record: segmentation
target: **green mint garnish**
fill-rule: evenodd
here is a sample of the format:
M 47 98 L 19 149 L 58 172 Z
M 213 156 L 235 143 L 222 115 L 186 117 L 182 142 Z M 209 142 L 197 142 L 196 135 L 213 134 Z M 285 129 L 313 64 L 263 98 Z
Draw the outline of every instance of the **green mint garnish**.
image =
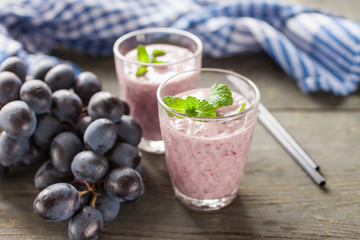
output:
M 216 109 L 223 106 L 227 106 L 232 105 L 233 102 L 232 93 L 228 87 L 223 84 L 218 84 L 216 83 L 211 86 L 208 98 L 207 100 L 200 100 L 192 96 L 188 96 L 185 100 L 179 97 L 171 96 L 167 96 L 163 98 L 164 103 L 169 107 L 178 112 L 186 115 L 190 117 L 211 118 L 216 116 Z
M 155 51 L 154 49 L 152 55 L 155 57 L 161 56 L 166 54 L 165 53 L 163 50 L 159 50 L 155 49 Z
M 147 66 L 142 66 L 138 67 L 136 74 L 136 76 L 140 76 L 144 75 L 147 71 Z
M 209 95 L 207 100 L 208 100 L 209 103 L 213 105 L 216 109 L 222 106 L 228 106 L 233 104 L 232 91 L 226 86 L 227 85 L 214 83 L 212 86 L 211 86 Z
M 151 63 L 163 63 L 163 61 L 159 61 L 154 58 L 155 59 L 152 59 Z
M 178 112 L 186 115 L 190 117 L 196 117 L 205 118 L 216 117 L 216 109 L 210 104 L 205 100 L 200 100 L 195 97 L 191 96 L 189 96 L 185 99 L 180 98 L 180 97 L 171 96 L 167 96 L 163 98 L 164 103 L 169 107 Z
M 137 50 L 137 58 L 139 62 L 148 63 L 164 63 L 161 61 L 156 60 L 157 55 L 158 56 L 161 56 L 165 54 L 165 52 L 161 50 L 156 50 L 158 49 L 153 50 L 152 56 L 150 60 L 150 58 L 149 55 L 146 50 L 144 45 L 138 45 Z M 144 66 L 142 65 L 137 69 L 136 76 L 140 76 L 144 75 L 147 71 L 147 66 Z
M 239 113 L 241 113 L 244 109 L 246 104 L 242 104 L 241 109 L 240 107 Z
M 149 56 L 146 50 L 144 45 L 139 45 L 137 48 L 137 57 L 139 62 L 148 63 L 149 61 Z

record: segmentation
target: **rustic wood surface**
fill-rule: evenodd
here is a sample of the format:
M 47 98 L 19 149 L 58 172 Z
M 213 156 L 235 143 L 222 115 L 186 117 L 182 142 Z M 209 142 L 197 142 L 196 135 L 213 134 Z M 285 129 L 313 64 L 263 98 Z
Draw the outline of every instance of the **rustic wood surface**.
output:
M 318 187 L 272 137 L 261 124 L 257 124 L 250 155 L 246 168 L 244 178 L 239 187 L 239 195 L 230 206 L 219 211 L 203 213 L 186 209 L 174 196 L 163 155 L 142 154 L 143 177 L 146 187 L 146 193 L 141 201 L 122 206 L 120 214 L 114 222 L 106 224 L 100 239 L 106 240 L 121 239 L 283 239 L 360 239 L 360 98 L 359 91 L 351 96 L 342 98 L 323 93 L 304 95 L 290 78 L 266 55 L 256 56 L 242 56 L 223 59 L 204 59 L 204 66 L 232 69 L 250 78 L 258 85 L 262 95 L 262 101 L 315 160 L 321 167 L 321 171 L 327 181 L 325 189 Z M 0 182 L 0 240 L 54 240 L 67 239 L 67 222 L 52 223 L 43 221 L 33 213 L 32 204 L 37 192 L 32 181 L 37 167 L 19 167 L 13 169 L 4 181 Z M 85 70 L 93 71 L 102 79 L 105 90 L 118 94 L 117 85 L 113 62 L 111 58 L 100 59 L 79 55 L 70 56 L 57 50 L 54 54 L 77 63 Z M 328 0 L 324 1 L 296 0 L 298 2 L 328 10 L 360 22 L 360 2 L 356 0 L 348 1 Z

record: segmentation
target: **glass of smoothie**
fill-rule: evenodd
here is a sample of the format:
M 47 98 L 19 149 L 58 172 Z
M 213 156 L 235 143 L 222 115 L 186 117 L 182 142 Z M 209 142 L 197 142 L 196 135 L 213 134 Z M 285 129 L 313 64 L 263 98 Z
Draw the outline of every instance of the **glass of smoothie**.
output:
M 120 37 L 114 44 L 113 48 L 116 71 L 120 89 L 120 97 L 129 105 L 130 111 L 130 116 L 134 118 L 140 125 L 142 129 L 142 139 L 138 147 L 145 151 L 153 153 L 164 153 L 164 146 L 160 131 L 156 95 L 156 91 L 160 83 L 177 73 L 192 69 L 196 69 L 201 67 L 202 52 L 203 48 L 202 43 L 199 38 L 189 32 L 172 28 L 149 28 L 131 32 Z M 194 84 L 195 78 L 188 77 L 177 83 L 175 88 L 183 89 Z
M 163 82 L 158 88 L 157 95 L 161 131 L 165 146 L 165 157 L 175 194 L 180 201 L 190 208 L 203 211 L 220 209 L 230 204 L 237 195 L 239 185 L 244 173 L 244 169 L 249 153 L 257 117 L 257 110 L 260 99 L 260 92 L 254 83 L 245 77 L 230 71 L 218 69 L 204 69 L 185 71 L 174 76 Z M 198 76 L 198 85 L 185 90 L 181 89 L 171 95 L 184 99 L 191 95 L 199 100 L 208 100 L 211 86 L 215 83 L 227 85 L 232 93 L 232 105 L 217 107 L 215 117 L 192 117 L 171 108 L 164 102 L 164 97 L 168 96 L 168 88 L 172 89 L 172 84 L 186 78 L 194 74 Z

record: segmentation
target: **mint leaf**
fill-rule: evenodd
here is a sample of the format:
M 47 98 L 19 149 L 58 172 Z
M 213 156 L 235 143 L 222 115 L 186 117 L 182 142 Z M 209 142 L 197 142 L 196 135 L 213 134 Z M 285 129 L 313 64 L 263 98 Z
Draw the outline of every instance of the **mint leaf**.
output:
M 144 75 L 147 71 L 147 66 L 142 66 L 138 67 L 136 74 L 136 76 L 140 76 Z
M 205 118 L 209 118 L 216 117 L 216 110 L 213 105 L 208 102 L 209 101 L 203 100 L 201 101 L 200 102 L 198 108 L 196 111 L 197 113 L 196 117 Z
M 149 56 L 146 50 L 144 45 L 138 45 L 137 50 L 137 58 L 139 62 L 148 63 L 149 61 Z
M 199 100 L 195 97 L 191 96 L 188 96 L 185 100 L 185 110 L 190 111 L 194 111 L 198 108 L 199 104 Z
M 213 105 L 215 109 L 216 109 L 222 106 L 228 106 L 233 104 L 232 92 L 231 91 L 226 85 L 222 84 L 215 83 L 211 86 L 210 91 L 210 92 L 207 99 L 209 103 Z
M 154 49 L 152 53 L 153 57 L 155 57 L 165 55 L 165 52 L 162 50 L 155 49 L 155 51 Z
M 154 58 L 153 58 L 151 62 L 152 63 L 163 63 L 163 61 L 159 61 Z
M 246 104 L 242 104 L 241 109 L 240 107 L 239 113 L 241 113 L 244 109 Z
M 169 107 L 174 110 L 180 113 L 185 113 L 185 100 L 181 98 L 172 96 L 167 96 L 163 98 L 163 102 Z

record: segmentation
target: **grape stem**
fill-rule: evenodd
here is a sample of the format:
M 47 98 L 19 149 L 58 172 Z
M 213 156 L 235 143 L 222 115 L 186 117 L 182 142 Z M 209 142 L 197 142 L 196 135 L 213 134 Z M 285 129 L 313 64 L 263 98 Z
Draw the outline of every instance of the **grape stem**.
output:
M 95 208 L 95 203 L 98 196 L 101 195 L 101 194 L 95 191 L 95 183 L 91 184 L 93 185 L 91 187 L 88 182 L 85 179 L 83 182 L 87 188 L 87 190 L 82 191 L 78 192 L 80 197 L 81 196 L 86 193 L 90 192 L 92 193 L 92 197 L 89 205 L 94 208 Z

